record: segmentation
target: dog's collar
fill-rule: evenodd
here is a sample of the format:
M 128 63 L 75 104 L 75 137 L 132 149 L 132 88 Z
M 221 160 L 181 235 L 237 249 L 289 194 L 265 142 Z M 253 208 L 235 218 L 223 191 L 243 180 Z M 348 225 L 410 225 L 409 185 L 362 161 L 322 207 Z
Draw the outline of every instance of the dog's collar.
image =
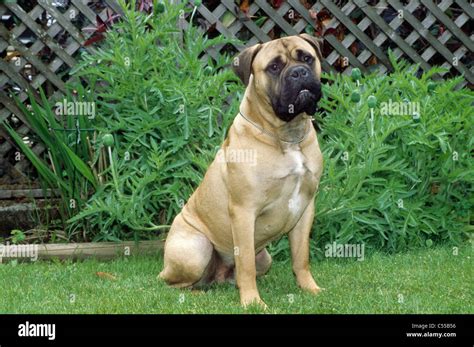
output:
M 306 130 L 304 135 L 299 139 L 295 141 L 291 141 L 285 140 L 281 138 L 276 134 L 273 133 L 266 130 L 258 124 L 251 120 L 245 116 L 243 114 L 240 110 L 239 112 L 239 116 L 240 115 L 247 121 L 258 129 L 263 133 L 274 138 L 275 138 L 284 143 L 294 144 L 298 144 L 300 143 L 306 138 L 310 131 L 310 127 L 307 126 L 307 130 Z

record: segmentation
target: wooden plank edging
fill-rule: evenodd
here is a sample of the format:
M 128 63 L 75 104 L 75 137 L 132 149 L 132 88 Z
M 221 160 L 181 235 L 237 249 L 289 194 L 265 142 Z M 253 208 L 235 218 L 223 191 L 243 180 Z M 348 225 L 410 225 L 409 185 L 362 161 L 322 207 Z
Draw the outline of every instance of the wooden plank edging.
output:
M 26 244 L 22 245 L 4 244 L 0 244 L 0 262 L 7 260 L 32 260 L 30 261 L 56 259 L 65 260 L 69 259 L 74 260 L 80 260 L 89 258 L 106 259 L 111 259 L 122 256 L 124 257 L 134 255 L 151 255 L 159 253 L 163 248 L 165 242 L 157 239 L 152 241 L 147 241 L 107 242 L 85 243 L 53 244 Z

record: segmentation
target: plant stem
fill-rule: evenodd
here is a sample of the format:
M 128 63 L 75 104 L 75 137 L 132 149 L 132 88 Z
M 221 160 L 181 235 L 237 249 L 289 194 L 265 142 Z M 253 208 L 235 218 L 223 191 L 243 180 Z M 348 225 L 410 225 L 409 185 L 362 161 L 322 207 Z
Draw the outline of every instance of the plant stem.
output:
M 112 173 L 114 184 L 116 190 L 119 197 L 121 197 L 121 193 L 119 189 L 118 181 L 112 156 L 111 146 L 107 146 L 108 150 L 110 165 Z

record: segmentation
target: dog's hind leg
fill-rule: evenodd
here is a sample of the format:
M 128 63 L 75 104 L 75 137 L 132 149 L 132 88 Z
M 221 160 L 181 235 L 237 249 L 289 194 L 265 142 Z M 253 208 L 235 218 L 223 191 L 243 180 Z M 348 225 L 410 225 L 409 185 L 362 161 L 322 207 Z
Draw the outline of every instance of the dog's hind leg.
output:
M 164 259 L 164 268 L 159 277 L 163 279 L 166 283 L 174 287 L 182 288 L 189 287 L 199 282 L 209 269 L 213 256 L 213 245 L 205 235 L 190 227 L 183 219 L 181 215 L 178 215 L 173 223 L 165 244 Z
M 271 267 L 272 261 L 271 255 L 269 253 L 265 247 L 264 249 L 259 252 L 256 256 L 256 274 L 257 276 L 261 276 L 267 273 Z

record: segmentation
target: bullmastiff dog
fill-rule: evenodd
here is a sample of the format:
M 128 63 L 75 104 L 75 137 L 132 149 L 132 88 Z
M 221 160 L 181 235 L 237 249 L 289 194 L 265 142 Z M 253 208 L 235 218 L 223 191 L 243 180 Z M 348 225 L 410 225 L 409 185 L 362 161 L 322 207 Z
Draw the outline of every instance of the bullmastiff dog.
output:
M 314 215 L 314 199 L 323 168 L 323 160 L 315 130 L 309 116 L 315 113 L 321 94 L 321 53 L 319 39 L 306 34 L 302 34 L 255 45 L 242 51 L 233 62 L 234 71 L 246 86 L 239 113 L 235 118 L 226 138 L 200 185 L 174 220 L 166 240 L 164 252 L 164 268 L 160 275 L 170 286 L 184 288 L 212 282 L 236 281 L 240 294 L 241 305 L 246 306 L 253 303 L 266 307 L 257 290 L 256 276 L 266 274 L 273 260 L 265 247 L 272 241 L 288 233 L 292 259 L 292 268 L 298 284 L 302 289 L 315 294 L 321 291 L 310 272 L 309 259 L 309 241 Z

